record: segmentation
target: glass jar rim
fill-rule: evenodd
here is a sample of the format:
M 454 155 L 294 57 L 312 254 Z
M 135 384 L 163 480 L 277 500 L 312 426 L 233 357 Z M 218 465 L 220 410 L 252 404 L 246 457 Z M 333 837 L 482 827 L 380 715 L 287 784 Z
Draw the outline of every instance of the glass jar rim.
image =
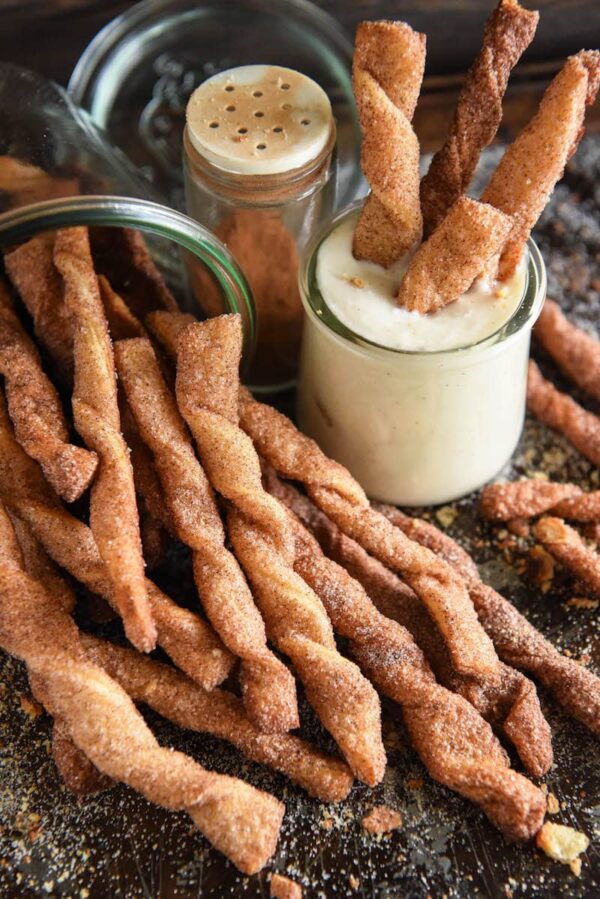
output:
M 0 249 L 24 241 L 43 231 L 78 226 L 128 227 L 173 241 L 199 259 L 211 272 L 222 291 L 230 312 L 241 314 L 245 326 L 244 342 L 249 355 L 253 355 L 256 344 L 256 314 L 254 300 L 247 281 L 231 253 L 213 233 L 188 216 L 156 202 L 123 196 L 103 195 L 90 195 L 46 200 L 13 209 L 0 215 Z
M 527 242 L 527 262 L 523 292 L 520 302 L 507 321 L 490 334 L 472 343 L 438 350 L 413 350 L 399 349 L 381 344 L 357 333 L 342 322 L 330 309 L 317 285 L 316 270 L 318 252 L 323 242 L 345 219 L 355 214 L 365 201 L 361 199 L 343 210 L 327 223 L 308 245 L 301 261 L 299 276 L 300 293 L 306 314 L 312 317 L 319 325 L 333 334 L 337 339 L 350 344 L 354 350 L 381 354 L 415 358 L 450 357 L 476 349 L 480 350 L 503 343 L 519 334 L 528 325 L 533 324 L 539 315 L 546 295 L 547 282 L 545 265 L 540 250 L 530 236 Z

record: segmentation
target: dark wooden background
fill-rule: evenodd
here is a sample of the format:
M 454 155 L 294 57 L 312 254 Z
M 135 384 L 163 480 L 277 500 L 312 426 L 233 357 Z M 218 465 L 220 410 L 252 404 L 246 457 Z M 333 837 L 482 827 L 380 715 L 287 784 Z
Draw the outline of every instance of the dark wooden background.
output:
M 464 71 L 477 51 L 484 21 L 496 0 L 317 0 L 318 4 L 339 19 L 352 35 L 356 23 L 365 18 L 402 18 L 428 36 L 426 80 L 415 124 L 424 149 L 432 149 L 441 139 Z M 0 60 L 10 61 L 38 71 L 64 84 L 84 48 L 101 27 L 132 4 L 126 0 L 0 0 Z M 541 10 L 541 22 L 533 45 L 524 56 L 523 63 L 514 74 L 505 104 L 504 136 L 522 126 L 532 113 L 544 88 L 564 57 L 584 47 L 595 48 L 600 45 L 600 0 L 522 0 L 525 4 Z M 588 130 L 600 130 L 600 114 L 597 107 L 588 119 Z

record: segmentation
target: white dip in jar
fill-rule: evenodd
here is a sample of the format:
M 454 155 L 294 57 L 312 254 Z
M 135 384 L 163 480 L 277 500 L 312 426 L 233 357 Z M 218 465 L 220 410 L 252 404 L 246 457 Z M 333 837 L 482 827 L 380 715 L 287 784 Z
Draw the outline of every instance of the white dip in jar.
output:
M 388 269 L 352 257 L 352 236 L 359 209 L 341 215 L 313 247 L 302 272 L 301 291 L 306 313 L 298 393 L 298 418 L 301 429 L 319 443 L 323 450 L 349 468 L 372 498 L 402 505 L 428 505 L 450 501 L 479 488 L 505 465 L 516 447 L 523 426 L 530 336 L 545 295 L 545 271 L 537 247 L 530 241 L 526 257 L 510 282 L 500 286 L 478 281 L 459 300 L 427 316 L 398 307 L 394 299 L 408 259 Z

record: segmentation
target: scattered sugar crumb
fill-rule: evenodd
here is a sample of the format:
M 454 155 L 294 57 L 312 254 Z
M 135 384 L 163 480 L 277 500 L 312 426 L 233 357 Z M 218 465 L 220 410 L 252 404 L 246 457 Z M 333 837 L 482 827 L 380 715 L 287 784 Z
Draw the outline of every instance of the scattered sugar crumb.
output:
M 422 778 L 418 777 L 414 777 L 406 779 L 406 784 L 407 788 L 413 790 L 417 791 L 422 789 L 424 782 Z
M 402 825 L 402 817 L 400 813 L 384 805 L 376 807 L 366 816 L 362 820 L 362 826 L 369 834 L 382 834 L 387 833 L 398 828 Z
M 596 609 L 599 604 L 599 600 L 582 597 L 573 597 L 566 602 L 567 606 L 576 608 L 581 609 Z
M 302 888 L 300 884 L 283 875 L 277 874 L 273 874 L 270 885 L 270 893 L 271 899 L 302 899 Z
M 25 694 L 21 694 L 19 697 L 19 701 L 23 712 L 31 718 L 36 718 L 40 716 L 43 710 L 41 705 L 34 700 L 29 696 Z
M 444 506 L 435 511 L 435 516 L 441 525 L 446 528 L 452 526 L 458 515 L 458 510 L 450 506 Z
M 556 814 L 560 811 L 560 806 L 557 797 L 553 793 L 549 793 L 547 797 L 547 810 L 548 814 Z
M 536 836 L 536 845 L 549 857 L 564 864 L 569 864 L 574 874 L 578 876 L 581 869 L 581 863 L 578 856 L 587 850 L 590 841 L 586 835 L 567 826 L 546 821 Z M 574 861 L 580 863 L 574 865 Z
M 352 875 L 350 875 L 348 879 L 349 885 L 352 890 L 357 890 L 360 885 L 360 881 L 356 876 Z
M 555 565 L 552 557 L 541 545 L 536 545 L 529 550 L 530 566 L 529 564 L 530 575 L 535 584 L 545 593 L 549 590 L 554 577 Z

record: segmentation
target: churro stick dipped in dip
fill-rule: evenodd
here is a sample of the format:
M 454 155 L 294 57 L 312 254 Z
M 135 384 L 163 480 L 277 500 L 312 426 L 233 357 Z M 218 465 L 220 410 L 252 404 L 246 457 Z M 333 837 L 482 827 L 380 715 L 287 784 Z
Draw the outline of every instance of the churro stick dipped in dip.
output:
M 444 218 L 451 207 L 468 187 L 474 174 L 481 151 L 493 141 L 502 118 L 502 102 L 510 73 L 533 38 L 539 18 L 538 12 L 524 9 L 516 0 L 501 0 L 485 25 L 482 47 L 467 75 L 457 103 L 449 134 L 443 146 L 433 157 L 428 171 L 421 182 L 420 193 L 425 235 L 429 236 Z
M 480 198 L 513 217 L 513 226 L 502 252 L 498 268 L 498 278 L 504 282 L 512 276 L 521 258 L 528 237 L 545 206 L 555 185 L 562 176 L 567 162 L 574 153 L 584 132 L 584 118 L 586 107 L 594 103 L 600 82 L 600 51 L 582 51 L 570 57 L 547 89 L 535 116 L 506 151 Z
M 363 133 L 361 164 L 365 176 L 371 188 L 371 193 L 364 205 L 354 233 L 353 252 L 355 257 L 388 266 L 395 262 L 421 239 L 422 220 L 419 196 L 419 144 L 411 123 L 421 86 L 425 61 L 425 36 L 414 31 L 404 22 L 377 21 L 361 23 L 357 28 L 353 66 L 353 87 Z

